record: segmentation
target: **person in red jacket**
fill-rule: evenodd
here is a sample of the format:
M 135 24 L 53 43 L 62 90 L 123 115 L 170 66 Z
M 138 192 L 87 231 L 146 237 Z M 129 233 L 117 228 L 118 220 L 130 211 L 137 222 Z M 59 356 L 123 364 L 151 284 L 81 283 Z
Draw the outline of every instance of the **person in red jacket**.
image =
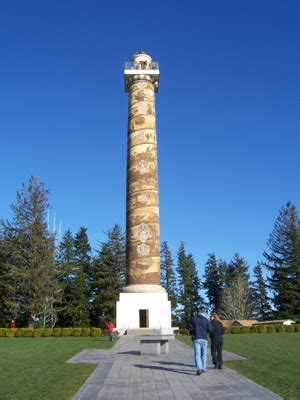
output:
M 107 326 L 108 331 L 109 335 L 109 341 L 111 341 L 111 343 L 114 339 L 114 325 L 112 321 L 108 321 Z
M 16 329 L 16 322 L 12 319 L 9 324 L 9 328 L 14 329 Z

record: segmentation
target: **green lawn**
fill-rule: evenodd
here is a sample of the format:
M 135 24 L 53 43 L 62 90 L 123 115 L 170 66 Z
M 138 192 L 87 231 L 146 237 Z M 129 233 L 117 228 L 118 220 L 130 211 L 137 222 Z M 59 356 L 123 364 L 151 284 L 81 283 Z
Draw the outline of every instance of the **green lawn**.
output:
M 278 394 L 287 400 L 296 400 L 300 399 L 300 333 L 277 333 L 275 334 L 229 334 L 224 336 L 224 349 L 228 350 L 237 354 L 247 357 L 249 359 L 242 361 L 231 361 L 225 362 L 225 365 Z M 191 338 L 187 336 L 180 336 L 179 339 L 191 346 Z
M 0 400 L 58 400 L 70 399 L 77 391 L 97 366 L 96 364 L 65 364 L 67 360 L 85 349 L 94 348 L 111 348 L 111 344 L 106 337 L 67 337 L 61 338 L 50 337 L 48 338 L 0 338 Z

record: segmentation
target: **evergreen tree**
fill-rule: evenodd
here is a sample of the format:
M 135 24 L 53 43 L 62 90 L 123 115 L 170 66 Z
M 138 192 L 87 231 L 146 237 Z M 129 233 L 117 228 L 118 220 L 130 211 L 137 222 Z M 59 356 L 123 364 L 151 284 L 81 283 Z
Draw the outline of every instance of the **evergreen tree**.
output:
M 91 316 L 93 325 L 98 326 L 105 327 L 108 320 L 115 320 L 116 314 L 116 303 L 119 298 L 119 294 L 125 284 L 126 266 L 126 256 L 125 235 L 120 226 L 116 224 L 112 229 L 107 232 L 107 241 L 102 243 L 97 257 L 94 258 L 93 267 L 92 306 Z
M 300 237 L 298 216 L 295 206 L 289 201 L 285 207 L 281 208 L 273 230 L 267 243 L 269 250 L 264 252 L 264 256 L 266 260 L 265 265 L 270 274 L 268 277 L 269 286 L 273 293 L 273 302 L 276 309 L 276 315 L 281 318 L 292 317 L 300 317 Z
M 111 252 L 112 257 L 112 261 L 114 268 L 117 272 L 119 288 L 119 293 L 126 284 L 126 243 L 125 234 L 120 225 L 115 224 L 113 228 L 107 232 L 107 238 L 108 236 L 107 244 Z
M 225 270 L 225 277 L 224 277 L 226 286 L 227 285 L 228 287 L 236 278 L 241 277 L 245 278 L 246 281 L 248 281 L 250 276 L 248 272 L 248 268 L 249 268 L 245 260 L 237 253 L 235 253 L 232 260 L 227 264 L 227 268 Z
M 219 313 L 221 308 L 221 299 L 222 291 L 224 284 L 224 265 L 223 261 L 218 262 L 216 258 L 214 253 L 210 253 L 212 254 L 208 254 L 208 261 L 206 262 L 203 286 L 206 290 L 206 294 L 211 308 L 213 310 L 217 313 Z
M 176 279 L 174 268 L 174 261 L 172 257 L 171 252 L 166 241 L 162 242 L 160 255 L 161 257 L 160 267 L 161 275 L 161 283 L 168 293 L 168 297 L 171 302 L 171 307 L 173 315 L 176 308 L 177 308 Z
M 190 252 L 187 256 L 184 245 L 181 241 L 178 253 L 178 261 L 177 270 L 179 278 L 179 285 L 178 302 L 182 307 L 180 312 L 182 324 L 183 326 L 187 326 L 188 322 L 196 308 L 204 305 L 204 301 L 200 294 L 200 280 L 197 271 L 195 262 L 191 253 Z
M 59 325 L 64 327 L 73 325 L 73 305 L 75 297 L 76 272 L 75 255 L 74 239 L 72 234 L 70 230 L 67 230 L 64 235 L 60 243 L 58 248 L 57 261 L 57 271 L 58 281 L 61 287 L 61 300 L 59 305 L 58 324 Z
M 116 314 L 116 300 L 117 302 L 120 288 L 120 283 L 118 277 L 118 270 L 114 268 L 113 255 L 109 246 L 107 243 L 102 243 L 98 256 L 94 258 L 93 269 L 93 296 L 91 316 L 93 325 L 105 328 L 106 324 L 109 320 L 115 320 Z
M 249 267 L 245 260 L 237 253 L 235 253 L 233 258 L 226 266 L 224 279 L 226 283 L 222 292 L 221 303 L 220 316 L 229 319 L 248 319 L 252 316 L 254 308 L 254 295 L 252 287 L 251 289 L 250 276 L 248 271 Z
M 255 280 L 253 284 L 254 293 L 255 313 L 255 318 L 262 320 L 266 320 L 270 317 L 272 312 L 267 293 L 266 283 L 265 282 L 262 271 L 261 263 L 257 263 L 256 267 L 254 269 L 254 274 Z
M 89 316 L 90 312 L 91 282 L 92 278 L 91 277 L 91 249 L 87 234 L 87 228 L 81 227 L 75 237 L 74 242 L 74 267 L 72 271 L 74 275 L 74 286 L 73 284 L 70 306 L 72 313 L 72 325 L 84 327 L 89 325 L 90 320 Z
M 31 177 L 27 186 L 23 184 L 22 188 L 17 194 L 16 203 L 12 205 L 13 217 L 12 222 L 1 222 L 1 242 L 0 251 L 2 283 L 6 278 L 4 306 L 5 313 L 19 320 L 19 324 L 27 324 L 30 319 L 43 315 L 49 298 L 55 298 L 56 292 L 55 279 L 56 281 L 54 250 L 54 237 L 48 232 L 46 220 L 46 213 L 48 206 L 48 191 L 37 177 Z

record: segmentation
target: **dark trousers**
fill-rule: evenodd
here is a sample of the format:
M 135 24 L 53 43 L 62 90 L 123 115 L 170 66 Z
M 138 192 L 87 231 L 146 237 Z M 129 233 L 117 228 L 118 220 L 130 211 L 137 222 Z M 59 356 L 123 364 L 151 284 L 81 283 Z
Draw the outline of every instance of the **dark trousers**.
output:
M 213 364 L 217 364 L 221 365 L 223 364 L 222 351 L 223 344 L 222 341 L 212 341 L 211 344 L 211 352 L 212 360 Z

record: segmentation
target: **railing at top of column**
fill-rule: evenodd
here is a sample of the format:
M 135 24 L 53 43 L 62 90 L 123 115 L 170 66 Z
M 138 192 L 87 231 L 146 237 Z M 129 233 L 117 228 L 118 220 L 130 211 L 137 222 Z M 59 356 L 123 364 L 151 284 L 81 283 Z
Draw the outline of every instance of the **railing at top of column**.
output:
M 157 62 L 153 62 L 153 61 L 150 63 L 132 62 L 125 62 L 125 70 L 144 70 L 142 71 L 149 70 L 153 71 L 155 70 L 159 70 L 159 63 Z

